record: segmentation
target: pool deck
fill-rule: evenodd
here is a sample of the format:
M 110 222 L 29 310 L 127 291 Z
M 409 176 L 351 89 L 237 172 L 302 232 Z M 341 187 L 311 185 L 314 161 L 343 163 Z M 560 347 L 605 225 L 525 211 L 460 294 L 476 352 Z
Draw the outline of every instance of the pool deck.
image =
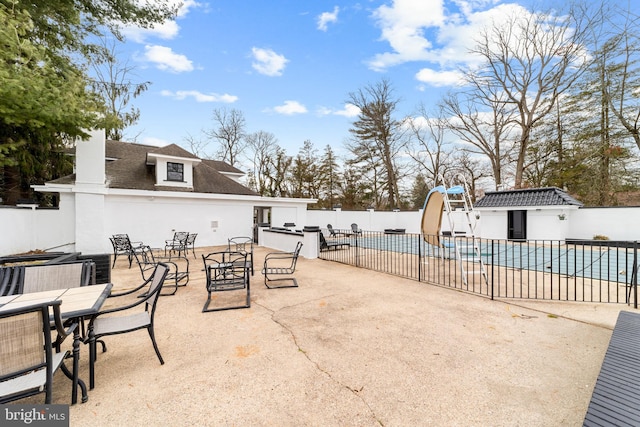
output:
M 259 270 L 267 249 L 258 247 L 255 256 L 256 274 L 252 278 L 252 306 L 248 309 L 201 313 L 206 297 L 201 258 L 191 260 L 191 281 L 174 296 L 160 297 L 156 321 L 156 337 L 166 364 L 160 365 L 145 331 L 106 338 L 108 352 L 98 354 L 96 388 L 89 393 L 89 402 L 70 407 L 71 426 L 150 426 L 154 425 L 277 426 L 581 426 L 619 310 L 635 311 L 626 305 L 527 301 L 495 301 L 470 294 L 319 259 L 298 261 L 298 288 L 267 290 Z M 139 270 L 119 260 L 111 274 L 115 289 L 124 289 L 140 282 Z M 58 374 L 53 403 L 69 402 L 69 381 Z M 87 378 L 87 347 L 81 349 L 81 376 Z M 199 254 L 215 248 L 200 248 Z

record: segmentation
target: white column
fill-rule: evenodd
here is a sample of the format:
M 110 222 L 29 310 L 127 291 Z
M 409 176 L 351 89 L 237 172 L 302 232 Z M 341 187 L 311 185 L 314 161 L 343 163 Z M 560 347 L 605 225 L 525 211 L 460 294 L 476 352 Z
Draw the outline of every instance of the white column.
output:
M 110 252 L 108 238 L 104 233 L 105 225 L 105 196 L 106 192 L 105 177 L 105 150 L 106 140 L 104 130 L 94 130 L 89 132 L 91 137 L 87 140 L 78 142 L 76 146 L 76 180 L 74 189 L 76 214 L 75 229 L 75 250 L 86 255 Z

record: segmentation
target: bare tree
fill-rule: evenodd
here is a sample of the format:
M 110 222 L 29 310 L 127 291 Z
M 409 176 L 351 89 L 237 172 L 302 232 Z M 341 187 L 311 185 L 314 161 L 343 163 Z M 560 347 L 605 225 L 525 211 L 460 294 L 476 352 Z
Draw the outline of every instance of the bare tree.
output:
M 521 188 L 523 181 L 523 176 L 527 151 L 530 141 L 532 129 L 553 109 L 558 96 L 567 91 L 581 74 L 587 61 L 584 46 L 587 40 L 588 28 L 591 24 L 585 12 L 571 6 L 567 13 L 526 13 L 522 10 L 507 17 L 502 21 L 481 32 L 476 47 L 471 51 L 484 61 L 475 72 L 467 73 L 468 80 L 474 88 L 490 88 L 490 94 L 504 93 L 504 101 L 512 105 L 517 111 L 516 122 L 519 128 L 519 136 L 516 142 L 515 188 Z
M 103 120 L 106 137 L 113 140 L 122 140 L 124 136 L 124 130 L 138 122 L 140 115 L 140 110 L 132 106 L 129 108 L 130 102 L 147 90 L 151 82 L 133 82 L 131 78 L 134 74 L 135 67 L 124 61 L 119 60 L 115 41 L 109 41 L 105 38 L 101 38 L 102 49 L 96 55 L 92 56 L 91 67 L 95 76 L 90 82 L 93 91 L 97 93 L 104 101 L 106 109 Z
M 469 186 L 469 192 L 474 203 L 480 194 L 479 184 L 484 179 L 492 176 L 491 170 L 487 166 L 486 162 L 467 151 L 462 150 L 456 152 L 454 156 L 454 163 L 458 172 L 464 176 L 466 181 Z
M 375 170 L 376 175 L 374 179 L 384 185 L 386 203 L 387 207 L 397 207 L 399 200 L 399 182 L 401 174 L 398 158 L 405 144 L 401 122 L 393 117 L 399 100 L 394 97 L 392 88 L 388 80 L 384 79 L 374 85 L 369 85 L 355 92 L 349 94 L 348 102 L 359 108 L 360 112 L 358 119 L 353 123 L 353 127 L 349 130 L 353 137 L 353 142 L 347 147 L 355 157 L 353 164 L 361 163 L 368 166 L 380 165 L 380 169 Z
M 615 31 L 600 51 L 597 60 L 601 62 L 606 81 L 604 86 L 605 94 L 612 112 L 626 130 L 639 149 L 640 147 L 640 98 L 637 94 L 640 90 L 640 35 L 637 30 L 640 21 L 640 17 L 628 10 L 616 14 L 608 23 Z M 622 25 L 618 24 L 617 18 L 622 17 Z
M 217 153 L 217 157 L 222 160 L 235 167 L 239 161 L 239 155 L 243 152 L 248 142 L 244 139 L 246 135 L 245 130 L 246 121 L 241 110 L 220 108 L 213 111 L 213 119 L 217 127 L 204 132 L 207 136 L 214 139 L 218 142 L 219 146 Z
M 275 174 L 272 159 L 276 157 L 279 149 L 275 136 L 271 133 L 263 131 L 247 134 L 246 139 L 249 148 L 252 152 L 252 156 L 253 170 L 251 174 L 250 181 L 254 186 L 255 191 L 264 196 L 273 195 L 274 191 L 272 184 L 272 178 Z
M 190 148 L 190 152 L 200 158 L 211 158 L 203 151 L 207 145 L 207 141 L 202 140 L 201 138 L 197 138 L 190 134 L 186 134 L 188 135 L 182 139 L 188 144 Z
M 446 134 L 448 127 L 447 121 L 439 114 L 431 116 L 427 111 L 424 105 L 419 105 L 417 116 L 406 120 L 406 124 L 410 130 L 408 155 L 417 163 L 419 169 L 418 174 L 428 183 L 434 185 L 440 175 L 444 175 L 448 165 L 450 164 L 450 157 L 454 149 L 450 141 L 447 141 Z
M 464 143 L 463 149 L 471 153 L 483 155 L 488 161 L 490 165 L 496 189 L 500 188 L 504 179 L 504 169 L 512 163 L 514 146 L 513 138 L 516 112 L 504 98 L 502 93 L 486 86 L 474 85 L 470 90 L 454 94 L 450 94 L 441 101 L 442 115 L 446 115 L 447 128 Z

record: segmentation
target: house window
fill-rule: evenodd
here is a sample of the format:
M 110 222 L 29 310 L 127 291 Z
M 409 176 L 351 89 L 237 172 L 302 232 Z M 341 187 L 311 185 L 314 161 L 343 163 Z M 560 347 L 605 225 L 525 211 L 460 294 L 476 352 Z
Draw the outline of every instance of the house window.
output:
M 184 182 L 184 165 L 180 163 L 167 162 L 167 181 L 175 181 Z

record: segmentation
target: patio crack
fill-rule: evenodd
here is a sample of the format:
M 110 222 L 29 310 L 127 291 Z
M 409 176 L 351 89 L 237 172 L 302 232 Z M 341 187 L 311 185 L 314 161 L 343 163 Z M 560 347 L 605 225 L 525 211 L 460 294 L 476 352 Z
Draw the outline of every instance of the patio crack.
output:
M 274 310 L 258 303 L 254 303 L 269 312 L 273 322 L 289 333 L 293 340 L 294 344 L 297 349 L 316 369 L 318 371 L 323 374 L 336 384 L 346 389 L 359 399 L 367 408 L 372 417 L 373 417 L 380 426 L 384 426 L 384 423 L 379 418 L 371 406 L 364 397 L 360 394 L 364 388 L 364 385 L 358 389 L 343 383 L 334 377 L 332 373 L 321 367 L 319 363 L 312 359 L 309 355 L 300 345 L 297 337 L 293 330 L 285 324 L 276 318 L 276 314 L 284 309 L 290 308 L 308 303 L 310 301 L 305 301 L 305 302 L 288 306 L 281 307 L 279 310 Z

